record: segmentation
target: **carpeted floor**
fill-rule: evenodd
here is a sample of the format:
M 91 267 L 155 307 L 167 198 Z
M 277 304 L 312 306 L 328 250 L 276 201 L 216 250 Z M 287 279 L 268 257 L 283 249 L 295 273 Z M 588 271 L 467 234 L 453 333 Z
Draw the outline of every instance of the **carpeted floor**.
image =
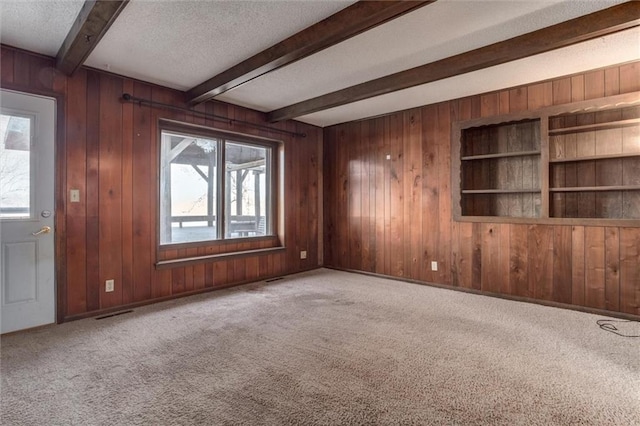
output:
M 101 320 L 89 319 L 1 338 L 1 424 L 6 425 L 118 425 L 356 424 L 583 425 L 640 425 L 640 339 L 619 336 L 599 328 L 594 315 L 322 269 L 267 283 L 262 282 L 140 308 L 131 313 Z M 618 328 L 637 327 L 624 333 L 639 334 L 638 323 L 621 323 Z

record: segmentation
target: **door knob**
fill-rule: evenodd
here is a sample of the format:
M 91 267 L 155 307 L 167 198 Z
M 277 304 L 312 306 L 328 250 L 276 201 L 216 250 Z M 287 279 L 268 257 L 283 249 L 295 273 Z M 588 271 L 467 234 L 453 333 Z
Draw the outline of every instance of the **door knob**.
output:
M 51 230 L 52 229 L 48 226 L 43 226 L 40 230 L 36 232 L 32 232 L 33 237 L 34 236 L 37 236 L 42 234 L 46 234 L 50 232 Z

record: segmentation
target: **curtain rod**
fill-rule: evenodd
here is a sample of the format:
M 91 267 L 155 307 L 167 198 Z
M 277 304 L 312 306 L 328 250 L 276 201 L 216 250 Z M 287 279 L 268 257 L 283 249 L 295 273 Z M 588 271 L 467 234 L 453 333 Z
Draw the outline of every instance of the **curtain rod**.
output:
M 128 93 L 123 93 L 122 98 L 124 101 L 141 104 L 139 105 L 145 104 L 153 107 L 157 107 L 191 113 L 202 117 L 211 119 L 215 121 L 221 121 L 232 125 L 236 123 L 263 130 L 280 133 L 302 138 L 306 137 L 306 133 L 301 133 L 284 130 L 277 128 L 241 120 L 234 119 L 227 117 L 175 106 L 146 99 L 135 97 Z

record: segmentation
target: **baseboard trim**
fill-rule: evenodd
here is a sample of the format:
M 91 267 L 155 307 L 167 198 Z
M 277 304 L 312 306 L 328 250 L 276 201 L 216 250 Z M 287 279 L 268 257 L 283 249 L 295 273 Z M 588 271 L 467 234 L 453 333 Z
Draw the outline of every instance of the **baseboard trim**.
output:
M 451 290 L 485 296 L 521 302 L 530 303 L 552 307 L 577 311 L 592 314 L 629 320 L 634 321 L 640 321 L 640 315 L 631 314 L 569 304 L 559 302 L 549 301 L 518 296 L 483 291 L 475 289 L 460 287 L 449 285 L 422 281 L 406 278 L 391 276 L 365 271 L 334 267 L 325 265 L 323 268 L 364 275 L 421 285 Z
M 309 268 L 277 275 L 272 275 L 244 280 L 219 286 L 209 287 L 192 291 L 147 300 L 118 306 L 117 307 L 101 309 L 89 312 L 66 316 L 57 324 L 78 320 L 112 314 L 137 308 L 144 306 L 167 301 L 225 289 L 240 286 L 246 284 L 263 281 L 278 277 L 284 277 L 321 268 L 320 265 Z

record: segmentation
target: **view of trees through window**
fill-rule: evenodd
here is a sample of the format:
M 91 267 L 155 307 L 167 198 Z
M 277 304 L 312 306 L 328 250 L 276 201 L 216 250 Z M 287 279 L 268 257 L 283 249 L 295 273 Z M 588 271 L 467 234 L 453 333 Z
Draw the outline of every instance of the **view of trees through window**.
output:
M 162 140 L 160 199 L 160 244 L 168 244 L 270 235 L 269 221 L 271 185 L 270 173 L 271 167 L 271 147 L 250 143 L 182 134 L 177 132 L 162 131 Z

